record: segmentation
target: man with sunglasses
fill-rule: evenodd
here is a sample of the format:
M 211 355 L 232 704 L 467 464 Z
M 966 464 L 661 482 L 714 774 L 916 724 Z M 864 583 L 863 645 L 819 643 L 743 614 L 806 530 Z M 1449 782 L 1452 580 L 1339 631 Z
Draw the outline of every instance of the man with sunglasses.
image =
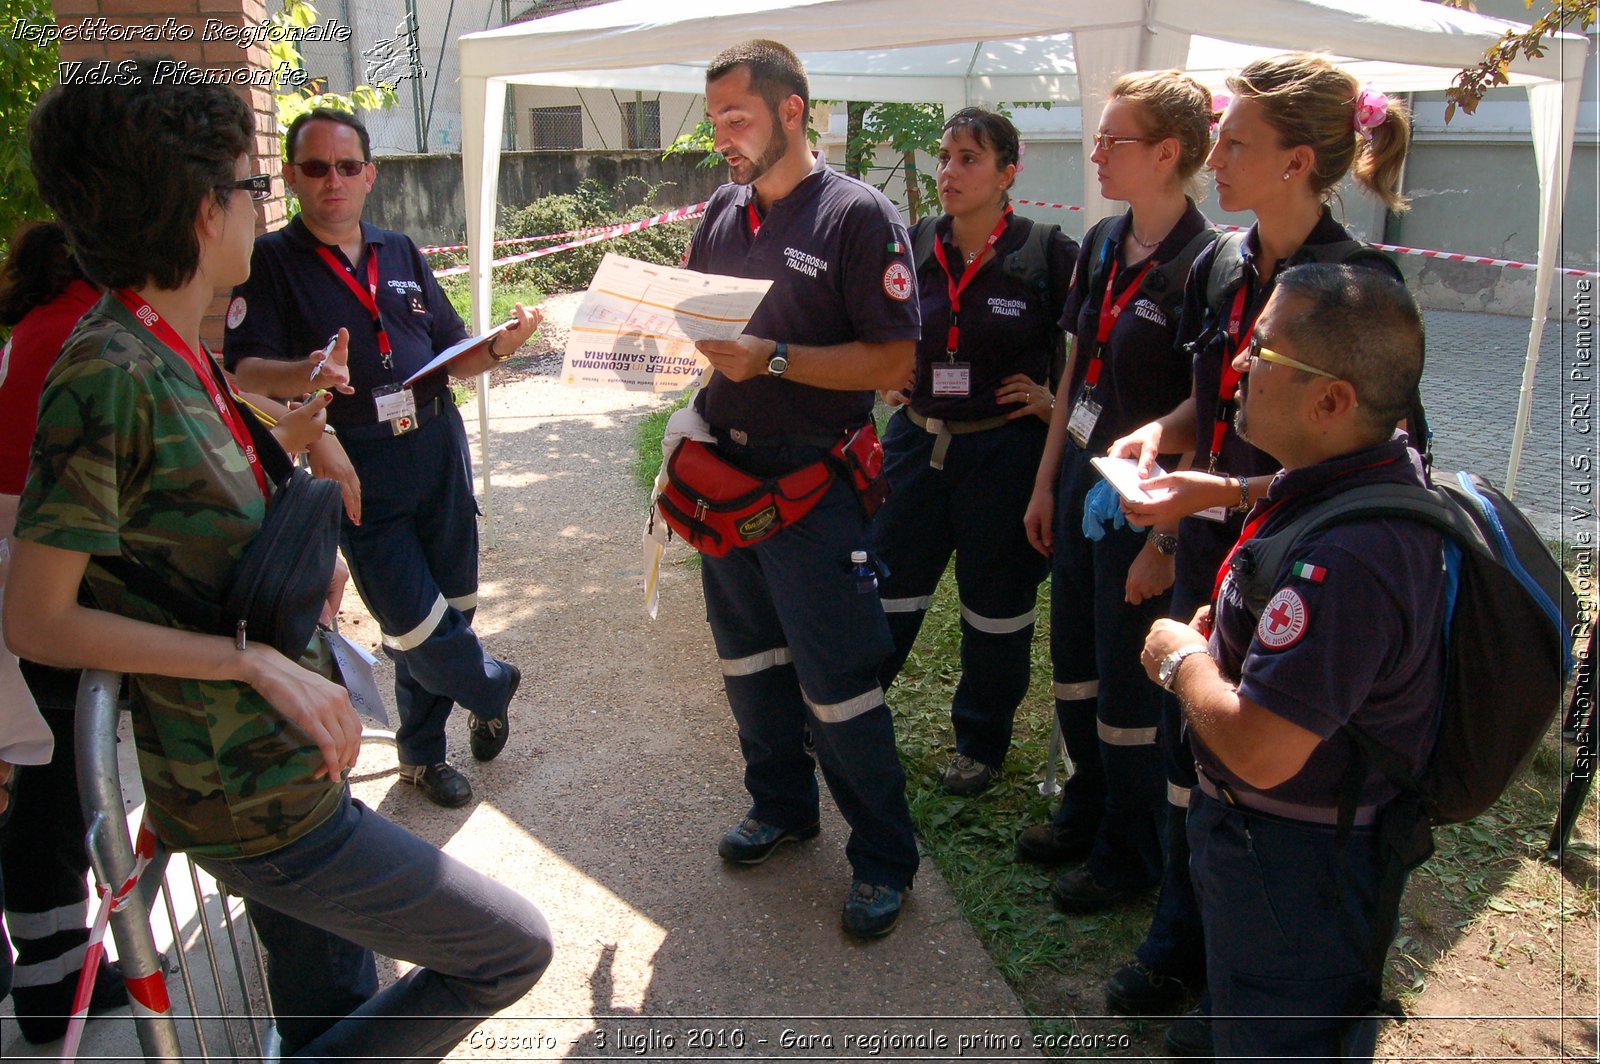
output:
M 1193 739 L 1200 780 L 1188 813 L 1191 870 L 1203 918 L 1217 1057 L 1232 1059 L 1371 1059 L 1376 1038 L 1370 945 L 1376 928 L 1392 936 L 1398 912 L 1377 910 L 1378 819 L 1398 789 L 1357 752 L 1347 724 L 1373 736 L 1417 773 L 1429 754 L 1444 682 L 1446 589 L 1441 537 L 1435 530 L 1404 518 L 1361 518 L 1300 537 L 1272 582 L 1273 593 L 1259 616 L 1247 608 L 1225 564 L 1212 605 L 1199 610 L 1192 625 L 1162 619 L 1151 628 L 1142 659 L 1149 676 L 1180 697 Z M 1317 502 L 1368 484 L 1421 484 L 1420 460 L 1396 425 L 1405 417 L 1423 367 L 1423 325 L 1405 287 L 1376 271 L 1326 264 L 1295 267 L 1282 275 L 1235 367 L 1242 372 L 1235 428 L 1284 467 L 1251 513 L 1240 541 L 1273 534 Z M 1340 829 L 1340 805 L 1355 802 L 1349 826 Z
M 402 383 L 444 349 L 466 338 L 468 332 L 409 237 L 362 222 L 363 206 L 376 178 L 367 130 L 351 113 L 318 108 L 296 119 L 285 137 L 284 185 L 299 197 L 300 213 L 284 228 L 257 238 L 249 281 L 236 288 L 226 316 L 225 362 L 246 389 L 290 398 L 324 386 L 335 390 L 327 417 L 349 460 L 313 464 L 313 473 L 341 481 L 347 510 L 340 541 L 359 593 L 382 629 L 384 650 L 395 663 L 400 775 L 438 805 L 454 808 L 472 799 L 470 782 L 447 761 L 446 722 L 455 702 L 470 710 L 469 741 L 474 759 L 488 762 L 504 748 L 509 732 L 508 708 L 521 679 L 517 667 L 489 655 L 470 626 L 478 593 L 477 513 L 464 426 L 449 393 L 449 377 L 475 377 L 508 358 L 536 330 L 541 314 L 517 305 L 514 327 L 408 387 Z

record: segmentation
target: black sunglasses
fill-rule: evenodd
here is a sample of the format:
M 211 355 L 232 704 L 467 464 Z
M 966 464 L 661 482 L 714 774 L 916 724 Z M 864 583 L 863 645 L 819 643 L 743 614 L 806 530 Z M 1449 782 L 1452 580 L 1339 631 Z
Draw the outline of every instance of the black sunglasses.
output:
M 341 177 L 352 178 L 360 174 L 369 163 L 359 160 L 346 159 L 331 163 L 321 160 L 310 160 L 293 164 L 308 178 L 319 179 L 326 177 L 331 169 L 336 170 Z
M 256 174 L 227 183 L 215 186 L 218 191 L 229 193 L 235 190 L 242 190 L 247 192 L 252 201 L 261 202 L 269 199 L 272 193 L 271 182 L 271 176 L 266 174 Z

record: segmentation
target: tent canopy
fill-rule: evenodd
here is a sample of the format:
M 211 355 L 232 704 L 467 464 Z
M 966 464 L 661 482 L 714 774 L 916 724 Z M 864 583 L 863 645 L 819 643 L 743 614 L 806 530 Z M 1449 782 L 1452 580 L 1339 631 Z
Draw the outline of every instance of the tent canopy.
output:
M 779 40 L 801 54 L 815 99 L 938 102 L 951 109 L 972 104 L 1051 100 L 1081 105 L 1084 129 L 1096 128 L 1105 94 L 1119 74 L 1137 69 L 1183 68 L 1213 88 L 1257 56 L 1295 49 L 1321 50 L 1360 79 L 1387 93 L 1442 89 L 1517 24 L 1418 0 L 995 0 L 980 4 L 962 0 L 621 0 L 466 36 L 459 39 L 470 275 L 476 328 L 487 325 L 490 259 L 506 86 L 512 83 L 700 93 L 708 60 L 728 45 L 756 37 Z M 1549 41 L 1545 56 L 1518 62 L 1510 81 L 1528 88 L 1541 184 L 1539 273 L 1518 437 L 1525 418 L 1549 288 L 1588 41 L 1565 33 Z M 1110 212 L 1111 204 L 1085 189 L 1085 224 Z

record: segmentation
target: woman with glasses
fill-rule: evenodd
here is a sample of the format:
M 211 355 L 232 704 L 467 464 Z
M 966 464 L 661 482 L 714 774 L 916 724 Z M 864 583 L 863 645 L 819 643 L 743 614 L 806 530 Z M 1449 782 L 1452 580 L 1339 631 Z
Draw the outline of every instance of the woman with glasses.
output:
M 1030 541 L 1052 564 L 1051 643 L 1056 713 L 1074 769 L 1052 822 L 1027 828 L 1016 842 L 1019 858 L 1047 865 L 1081 861 L 1057 879 L 1051 891 L 1056 907 L 1069 912 L 1096 912 L 1147 890 L 1160 880 L 1164 799 L 1155 733 L 1160 692 L 1148 683 L 1138 658 L 1152 621 L 1166 614 L 1172 571 L 1171 528 L 1137 529 L 1102 519 L 1115 511 L 1115 496 L 1090 463 L 1118 436 L 1169 408 L 1188 392 L 1188 364 L 1173 346 L 1180 290 L 1189 265 L 1214 234 L 1186 191 L 1206 157 L 1212 121 L 1212 101 L 1206 88 L 1177 71 L 1126 74 L 1111 89 L 1091 156 L 1104 197 L 1128 202 L 1127 212 L 1098 222 L 1086 236 L 1062 324 L 1074 335 L 1073 370 L 1064 383 L 1024 520 Z
M 134 592 L 106 562 L 111 557 L 202 600 L 220 601 L 239 559 L 260 530 L 270 485 L 239 406 L 219 379 L 199 335 L 214 294 L 247 278 L 257 222 L 250 198 L 266 186 L 247 174 L 254 116 L 236 94 L 153 58 L 136 60 L 117 85 L 59 84 L 46 93 L 29 122 L 30 161 L 39 187 L 68 234 L 81 269 L 108 292 L 77 324 L 45 381 L 29 474 L 19 506 L 5 605 L 6 639 L 18 655 L 52 666 L 128 672 L 141 773 L 154 832 L 244 899 L 265 951 L 268 981 L 287 1057 L 438 1060 L 485 1017 L 518 1000 L 541 975 L 551 956 L 550 929 L 523 896 L 478 874 L 353 800 L 343 778 L 360 754 L 360 723 L 319 635 L 295 661 L 265 643 L 183 628 L 168 605 Z M 380 992 L 373 949 L 417 966 Z
M 1245 512 L 1264 494 L 1279 464 L 1238 437 L 1232 421 L 1238 374 L 1231 365 L 1250 342 L 1255 322 L 1283 269 L 1306 262 L 1341 262 L 1400 275 L 1389 259 L 1354 240 L 1328 209 L 1336 184 L 1348 174 L 1392 211 L 1405 208 L 1395 188 L 1409 141 L 1409 117 L 1403 109 L 1318 55 L 1292 53 L 1256 60 L 1227 82 L 1233 97 L 1220 122 L 1208 162 L 1223 210 L 1253 212 L 1255 221 L 1246 234 L 1225 236 L 1197 259 L 1187 281 L 1178 343 L 1194 354 L 1189 397 L 1111 444 L 1110 454 L 1135 460 L 1147 475 L 1162 454 L 1194 451 L 1192 468 L 1153 477 L 1143 485 L 1154 501 L 1126 504 L 1128 518 L 1140 524 L 1180 523 L 1170 615 L 1186 621 L 1211 599 L 1219 566 L 1242 530 Z M 1172 832 L 1160 903 L 1140 957 L 1162 942 L 1200 942 L 1200 922 L 1189 879 L 1186 835 Z M 1167 700 L 1161 736 L 1170 789 L 1183 794 L 1196 782 L 1176 700 Z M 1194 1042 L 1195 1024 L 1169 1029 L 1169 1047 L 1181 1034 L 1185 1049 L 1208 1051 L 1209 1030 Z M 1424 432 L 1416 413 L 1411 428 Z
M 1053 410 L 1049 385 L 1063 348 L 1058 319 L 1077 246 L 1055 226 L 1042 226 L 1012 213 L 1008 194 L 1020 168 L 1021 146 L 1015 126 L 1003 115 L 968 107 L 946 121 L 938 154 L 937 183 L 944 215 L 921 220 L 911 231 L 923 320 L 915 374 L 905 391 L 884 396 L 898 407 L 884 435 L 885 469 L 892 490 L 872 525 L 872 544 L 883 574 L 879 591 L 895 645 L 879 676 L 887 691 L 912 648 L 935 589 L 954 552 L 961 607 L 961 676 L 951 704 L 956 752 L 942 779 L 948 793 L 970 797 L 990 786 L 1010 746 L 1014 714 L 1028 687 L 1037 590 L 1047 568 L 1024 539 L 1021 517 Z

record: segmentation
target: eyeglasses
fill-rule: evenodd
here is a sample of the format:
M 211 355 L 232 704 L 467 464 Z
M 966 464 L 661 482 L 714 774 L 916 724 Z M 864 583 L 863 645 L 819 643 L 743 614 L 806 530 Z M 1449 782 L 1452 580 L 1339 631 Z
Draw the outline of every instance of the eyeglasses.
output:
M 352 178 L 362 173 L 368 163 L 361 160 L 343 159 L 332 163 L 322 160 L 311 160 L 290 164 L 300 169 L 303 175 L 312 179 L 321 179 L 327 176 L 331 168 L 343 178 Z
M 1090 138 L 1097 149 L 1103 152 L 1110 152 L 1115 145 L 1133 143 L 1153 143 L 1157 138 L 1117 136 L 1109 133 L 1096 133 Z
M 252 201 L 261 202 L 270 198 L 272 192 L 271 185 L 271 176 L 267 174 L 258 174 L 215 186 L 218 191 L 229 193 L 236 190 L 246 191 Z
M 1258 339 L 1252 336 L 1249 342 L 1247 354 L 1246 372 L 1250 371 L 1257 360 L 1281 365 L 1310 374 L 1332 380 L 1340 379 L 1335 374 L 1288 357 L 1261 345 Z

